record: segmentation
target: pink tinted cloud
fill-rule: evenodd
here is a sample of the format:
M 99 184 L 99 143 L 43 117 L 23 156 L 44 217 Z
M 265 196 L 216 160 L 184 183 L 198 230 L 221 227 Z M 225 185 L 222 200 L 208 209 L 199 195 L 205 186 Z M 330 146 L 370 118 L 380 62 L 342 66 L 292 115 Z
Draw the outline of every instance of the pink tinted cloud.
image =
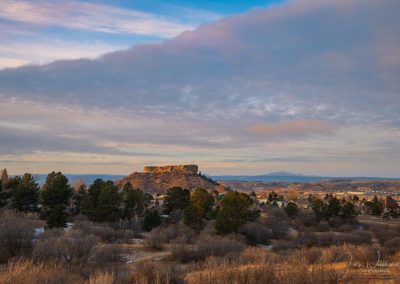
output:
M 328 134 L 332 132 L 337 127 L 329 122 L 318 120 L 293 120 L 291 121 L 286 121 L 275 123 L 258 123 L 254 125 L 249 128 L 250 133 L 258 135 L 268 135 L 277 137 L 292 136 L 298 136 L 319 135 Z
M 100 32 L 120 34 L 133 34 L 150 35 L 162 37 L 168 37 L 175 36 L 186 30 L 192 29 L 196 26 L 181 23 L 175 20 L 136 10 L 127 9 L 109 5 L 90 3 L 78 1 L 68 1 L 62 0 L 53 2 L 44 0 L 32 1 L 21 0 L 19 1 L 0 1 L 0 18 L 12 21 L 26 23 L 41 26 L 58 26 L 73 29 L 86 30 Z M 209 17 L 215 19 L 216 15 L 209 14 Z

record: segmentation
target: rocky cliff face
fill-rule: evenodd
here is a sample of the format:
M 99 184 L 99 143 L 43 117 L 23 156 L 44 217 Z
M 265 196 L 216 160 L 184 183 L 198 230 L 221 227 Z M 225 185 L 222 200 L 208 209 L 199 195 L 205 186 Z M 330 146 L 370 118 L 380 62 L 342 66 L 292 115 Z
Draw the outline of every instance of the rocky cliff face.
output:
M 208 179 L 203 176 L 198 174 L 198 165 L 179 165 L 177 166 L 153 167 L 145 167 L 143 172 L 136 172 L 116 182 L 116 185 L 121 186 L 128 182 L 130 182 L 134 188 L 139 188 L 146 192 L 163 194 L 170 188 L 175 186 L 189 189 L 202 188 L 209 190 L 214 190 L 223 191 L 222 187 L 215 184 L 212 180 Z
M 180 172 L 185 172 L 190 173 L 197 174 L 198 170 L 198 166 L 196 165 L 170 165 L 166 166 L 145 166 L 144 169 L 144 173 L 154 173 L 156 172 L 161 173 Z

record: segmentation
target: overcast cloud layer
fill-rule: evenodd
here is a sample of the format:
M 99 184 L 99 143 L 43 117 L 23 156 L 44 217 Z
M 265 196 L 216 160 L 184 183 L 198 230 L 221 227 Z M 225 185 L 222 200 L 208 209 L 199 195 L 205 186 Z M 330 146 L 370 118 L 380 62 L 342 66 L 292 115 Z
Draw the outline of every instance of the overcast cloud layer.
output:
M 330 1 L 296 0 L 220 20 L 161 43 L 137 45 L 130 49 L 107 54 L 99 58 L 62 61 L 40 66 L 28 66 L 0 71 L 0 164 L 19 172 L 26 171 L 42 172 L 58 168 L 68 172 L 130 173 L 146 164 L 198 162 L 204 172 L 245 174 L 281 170 L 330 175 L 400 176 L 400 17 L 400 2 L 396 0 L 340 0 Z

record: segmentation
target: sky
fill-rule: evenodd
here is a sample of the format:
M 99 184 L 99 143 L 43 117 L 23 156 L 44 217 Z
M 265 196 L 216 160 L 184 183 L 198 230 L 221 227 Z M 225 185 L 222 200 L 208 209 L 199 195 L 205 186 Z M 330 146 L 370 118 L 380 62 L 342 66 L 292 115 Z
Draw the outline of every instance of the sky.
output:
M 11 174 L 50 172 L 128 174 L 149 165 L 196 163 L 204 174 L 260 174 L 275 171 L 283 171 L 330 176 L 365 176 L 400 177 L 400 17 L 400 2 L 396 0 L 323 0 L 257 1 L 66 1 L 10 1 L 0 1 L 0 168 L 6 167 Z

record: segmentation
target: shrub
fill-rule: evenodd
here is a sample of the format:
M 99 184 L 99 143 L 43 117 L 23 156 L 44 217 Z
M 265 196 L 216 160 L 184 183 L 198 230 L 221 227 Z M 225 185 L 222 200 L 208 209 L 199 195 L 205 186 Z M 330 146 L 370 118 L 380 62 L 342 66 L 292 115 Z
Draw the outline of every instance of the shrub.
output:
M 104 267 L 105 266 L 110 263 L 120 262 L 123 251 L 121 246 L 116 244 L 111 244 L 113 245 L 99 245 L 95 247 L 91 255 L 90 254 L 89 262 L 94 266 Z
M 357 245 L 364 244 L 370 244 L 371 242 L 372 237 L 372 233 L 367 231 L 364 231 L 358 230 L 351 233 L 341 233 L 336 235 L 338 236 L 335 236 L 335 243 L 339 245 L 344 244 L 353 244 Z
M 183 262 L 188 262 L 193 260 L 198 261 L 203 260 L 209 256 L 221 256 L 237 254 L 244 250 L 246 246 L 243 239 L 233 236 L 211 236 L 202 234 L 193 246 L 175 246 L 172 252 L 175 258 L 176 258 Z
M 317 245 L 318 241 L 317 235 L 313 232 L 309 231 L 305 231 L 299 238 L 298 240 L 298 244 L 302 246 L 310 247 L 316 245 Z
M 273 247 L 272 245 L 273 251 L 274 251 L 291 250 L 297 247 L 297 242 L 293 241 L 285 240 L 277 240 L 273 242 Z
M 170 243 L 179 244 L 193 244 L 196 239 L 197 235 L 195 231 L 186 225 L 182 222 L 176 226 L 177 230 L 175 237 L 170 239 Z
M 72 263 L 82 265 L 86 263 L 94 247 L 98 244 L 99 240 L 98 238 L 92 235 L 87 235 L 77 229 L 63 234 L 57 238 L 50 238 L 42 237 L 36 244 L 32 256 L 36 261 L 47 261 L 53 259 L 57 259 L 72 264 Z
M 335 240 L 335 236 L 333 232 L 323 232 L 318 234 L 318 245 L 321 246 L 329 246 L 334 244 Z
M 344 221 L 343 219 L 337 216 L 334 216 L 330 218 L 328 222 L 330 227 L 339 228 L 342 224 L 343 226 Z
M 104 242 L 108 243 L 112 243 L 121 241 L 125 240 L 125 235 L 124 231 L 117 231 L 107 225 L 85 221 L 81 222 L 77 222 L 74 226 L 74 229 L 80 230 L 86 234 L 91 234 L 98 237 Z
M 240 232 L 241 233 L 246 237 L 249 243 L 254 244 L 268 244 L 270 239 L 272 236 L 272 231 L 263 224 L 254 222 L 245 225 L 241 227 Z
M 162 249 L 164 245 L 164 244 L 168 242 L 168 236 L 164 227 L 158 227 L 154 229 L 146 236 L 145 242 L 145 246 L 155 249 Z
M 393 254 L 398 251 L 400 250 L 400 237 L 396 237 L 394 238 L 389 240 L 384 243 L 384 246 L 387 250 L 388 248 L 389 253 Z
M 295 218 L 295 223 L 300 224 L 301 224 L 306 227 L 309 227 L 315 225 L 317 222 L 317 220 L 314 212 L 309 210 L 299 210 L 298 214 Z
M 372 227 L 372 230 L 379 241 L 382 245 L 389 240 L 400 236 L 400 234 L 399 232 L 388 227 L 376 226 L 377 227 Z
M 345 225 L 342 225 L 337 229 L 341 232 L 346 232 L 348 233 L 352 231 L 353 229 L 353 227 L 347 224 L 343 224 Z
M 287 215 L 283 209 L 277 208 L 272 208 L 268 213 L 267 218 L 263 219 L 262 222 L 264 224 L 270 229 L 272 234 L 272 238 L 278 239 L 282 238 L 286 236 L 288 232 L 290 223 L 290 219 Z
M 33 237 L 34 239 L 35 231 L 33 225 L 29 221 L 29 220 L 19 213 L 15 213 L 10 211 L 5 211 L 0 217 L 0 261 L 6 261 L 10 258 L 20 255 L 25 255 L 31 252 Z
M 221 236 L 216 236 L 202 235 L 196 242 L 198 248 L 196 253 L 201 257 L 205 258 L 205 257 L 210 255 L 217 256 L 223 256 L 234 253 L 238 253 L 244 250 L 246 246 L 243 239 L 233 235 L 223 237 Z
M 316 226 L 315 230 L 316 228 L 316 231 L 321 232 L 328 232 L 330 230 L 330 226 L 328 222 L 324 221 L 322 221 Z

